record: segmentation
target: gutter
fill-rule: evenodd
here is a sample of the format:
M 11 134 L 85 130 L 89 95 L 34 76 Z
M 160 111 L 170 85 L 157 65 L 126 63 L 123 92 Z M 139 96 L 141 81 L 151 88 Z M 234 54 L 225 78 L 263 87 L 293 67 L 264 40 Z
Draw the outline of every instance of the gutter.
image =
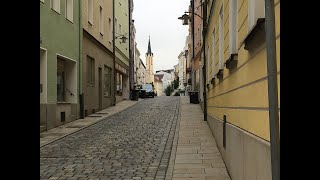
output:
M 279 131 L 280 133 L 279 125 L 278 102 L 277 72 L 276 50 L 275 21 L 275 15 L 274 0 L 265 0 L 265 13 L 266 33 L 267 55 L 267 61 L 268 83 L 268 89 L 269 111 L 270 135 L 271 160 L 272 172 L 272 180 L 280 180 L 280 140 Z
M 79 70 L 78 68 L 79 74 L 79 83 L 78 81 L 79 87 L 79 94 L 80 112 L 80 119 L 83 119 L 84 117 L 84 98 L 82 86 L 82 53 L 82 23 L 81 19 L 82 11 L 82 1 L 80 0 L 78 1 L 79 5 L 79 64 Z

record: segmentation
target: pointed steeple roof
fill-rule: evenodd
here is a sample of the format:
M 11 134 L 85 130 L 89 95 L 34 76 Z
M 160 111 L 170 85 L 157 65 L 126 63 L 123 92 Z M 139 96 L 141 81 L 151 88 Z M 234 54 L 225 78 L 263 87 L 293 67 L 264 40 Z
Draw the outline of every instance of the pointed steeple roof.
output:
M 151 50 L 150 38 L 150 34 L 149 37 L 148 48 L 147 55 L 153 55 L 153 54 Z

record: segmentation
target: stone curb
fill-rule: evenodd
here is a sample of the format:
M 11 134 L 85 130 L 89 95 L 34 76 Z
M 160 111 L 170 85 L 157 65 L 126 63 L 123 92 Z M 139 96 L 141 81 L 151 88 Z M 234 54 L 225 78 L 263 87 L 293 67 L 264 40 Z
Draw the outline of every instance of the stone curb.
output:
M 172 149 L 170 157 L 169 165 L 167 170 L 165 179 L 167 180 L 171 180 L 173 175 L 173 170 L 175 162 L 175 157 L 177 149 L 177 144 L 179 137 L 179 132 L 181 116 L 181 105 L 182 107 L 181 101 L 181 97 L 179 97 L 179 104 L 178 117 L 175 131 L 174 138 L 172 146 Z

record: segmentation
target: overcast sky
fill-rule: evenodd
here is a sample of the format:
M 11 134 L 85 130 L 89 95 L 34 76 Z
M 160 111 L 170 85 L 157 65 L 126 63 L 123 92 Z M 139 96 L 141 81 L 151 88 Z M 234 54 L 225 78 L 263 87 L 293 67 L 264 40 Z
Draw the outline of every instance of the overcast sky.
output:
M 178 56 L 183 49 L 185 45 L 186 37 L 188 34 L 188 26 L 182 25 L 182 21 L 176 18 L 180 17 L 186 10 L 187 12 L 190 0 L 134 0 L 134 6 L 133 17 L 136 30 L 136 40 L 138 48 L 140 52 L 140 57 L 145 64 L 145 55 L 147 51 L 149 35 L 151 40 L 151 47 L 154 57 L 154 71 L 161 69 L 172 69 L 174 65 L 178 64 Z

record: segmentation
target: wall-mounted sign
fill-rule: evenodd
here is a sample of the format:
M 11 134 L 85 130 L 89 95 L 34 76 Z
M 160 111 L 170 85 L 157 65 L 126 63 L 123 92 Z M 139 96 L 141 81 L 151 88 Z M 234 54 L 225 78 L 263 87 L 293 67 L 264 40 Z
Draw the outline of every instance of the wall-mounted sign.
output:
M 119 64 L 117 62 L 115 65 L 115 69 L 126 75 L 127 75 L 127 70 Z

